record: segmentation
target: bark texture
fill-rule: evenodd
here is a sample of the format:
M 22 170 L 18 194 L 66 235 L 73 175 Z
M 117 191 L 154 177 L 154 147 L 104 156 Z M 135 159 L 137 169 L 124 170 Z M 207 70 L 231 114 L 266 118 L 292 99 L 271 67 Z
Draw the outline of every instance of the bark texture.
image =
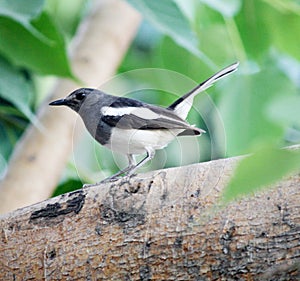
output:
M 7 174 L 0 184 L 0 213 L 2 213 L 46 199 L 51 195 L 60 177 L 73 146 L 75 121 L 78 120 L 77 115 L 69 110 L 50 108 L 47 101 L 39 111 L 38 118 L 44 129 L 42 131 L 33 126 L 29 126 L 14 151 L 8 166 Z M 71 63 L 74 74 L 84 83 L 80 85 L 74 81 L 63 79 L 58 80 L 54 88 L 49 95 L 49 100 L 54 100 L 65 96 L 76 88 L 84 86 L 93 87 L 98 87 L 106 80 L 113 75 L 129 46 L 136 32 L 140 19 L 140 15 L 124 1 L 118 0 L 94 0 L 90 13 L 80 27 L 77 35 L 72 45 L 71 56 Z
M 225 206 L 220 206 L 220 194 L 231 175 L 238 159 L 232 158 L 188 166 L 157 171 L 137 176 L 127 181 L 123 180 L 110 184 L 103 184 L 63 195 L 13 212 L 0 217 L 0 280 L 206 280 L 300 280 L 300 203 L 299 174 L 288 177 L 271 188 L 259 193 L 252 197 L 242 199 Z

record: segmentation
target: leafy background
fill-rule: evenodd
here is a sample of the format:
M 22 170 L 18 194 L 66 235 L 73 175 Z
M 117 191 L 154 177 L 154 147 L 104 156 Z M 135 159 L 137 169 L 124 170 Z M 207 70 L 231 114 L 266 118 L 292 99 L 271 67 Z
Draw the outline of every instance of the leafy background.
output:
M 300 94 L 300 56 L 298 38 L 300 31 L 300 2 L 296 0 L 168 0 L 161 1 L 140 0 L 127 0 L 144 15 L 144 20 L 134 41 L 118 70 L 119 77 L 133 88 L 142 89 L 129 92 L 129 96 L 162 105 L 169 105 L 175 98 L 172 90 L 179 94 L 189 90 L 188 86 L 194 85 L 230 63 L 240 61 L 239 71 L 215 85 L 207 91 L 211 100 L 204 94 L 198 96 L 188 120 L 209 132 L 195 141 L 184 138 L 175 141 L 165 151 L 159 151 L 157 157 L 143 171 L 162 167 L 162 163 L 167 167 L 250 153 L 249 157 L 243 159 L 224 194 L 226 201 L 269 184 L 299 168 L 300 164 L 299 152 L 279 149 L 288 145 L 300 143 Z M 4 176 L 7 163 L 16 143 L 30 122 L 38 126 L 35 114 L 55 76 L 74 78 L 68 60 L 68 47 L 79 23 L 89 10 L 90 2 L 81 0 L 30 0 L 26 1 L 10 0 L 0 0 L 0 175 Z M 93 143 L 90 137 L 84 137 L 76 147 L 55 195 L 81 187 L 81 180 L 91 182 L 118 170 L 118 165 L 124 165 L 124 159 Z M 165 69 L 170 75 L 155 75 L 155 71 L 133 71 L 139 69 Z M 91 147 L 89 152 L 81 153 L 83 148 Z M 177 152 L 180 148 L 180 158 Z

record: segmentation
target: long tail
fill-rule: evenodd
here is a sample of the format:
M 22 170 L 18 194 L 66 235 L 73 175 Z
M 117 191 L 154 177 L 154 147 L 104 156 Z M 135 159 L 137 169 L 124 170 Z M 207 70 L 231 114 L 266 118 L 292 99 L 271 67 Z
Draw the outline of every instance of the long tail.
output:
M 192 107 L 193 99 L 196 95 L 205 90 L 211 86 L 217 81 L 222 78 L 233 72 L 238 69 L 239 61 L 228 66 L 215 74 L 197 86 L 189 92 L 187 93 L 183 96 L 178 99 L 167 108 L 170 109 L 174 111 L 177 115 L 183 119 L 186 119 L 187 115 L 191 108 Z

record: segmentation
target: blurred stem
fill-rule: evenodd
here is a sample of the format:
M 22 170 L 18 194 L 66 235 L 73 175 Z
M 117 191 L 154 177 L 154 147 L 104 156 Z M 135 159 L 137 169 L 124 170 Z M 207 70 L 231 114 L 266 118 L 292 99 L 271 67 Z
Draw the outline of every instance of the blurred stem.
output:
M 236 24 L 233 18 L 229 17 L 224 17 L 225 24 L 227 28 L 228 33 L 233 43 L 233 46 L 237 57 L 239 61 L 247 61 L 247 57 L 245 49 Z

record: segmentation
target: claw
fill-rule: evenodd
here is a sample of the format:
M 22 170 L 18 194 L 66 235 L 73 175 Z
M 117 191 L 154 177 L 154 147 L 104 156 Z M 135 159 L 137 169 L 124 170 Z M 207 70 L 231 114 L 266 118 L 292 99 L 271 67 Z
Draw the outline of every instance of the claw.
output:
M 117 181 L 121 179 L 122 179 L 122 183 L 124 180 L 124 182 L 128 181 L 127 182 L 132 178 L 136 176 L 137 174 L 133 173 L 135 174 L 126 174 L 123 176 L 118 176 L 114 175 L 94 184 L 85 184 L 81 187 L 84 189 L 101 184 L 105 183 L 109 183 Z

